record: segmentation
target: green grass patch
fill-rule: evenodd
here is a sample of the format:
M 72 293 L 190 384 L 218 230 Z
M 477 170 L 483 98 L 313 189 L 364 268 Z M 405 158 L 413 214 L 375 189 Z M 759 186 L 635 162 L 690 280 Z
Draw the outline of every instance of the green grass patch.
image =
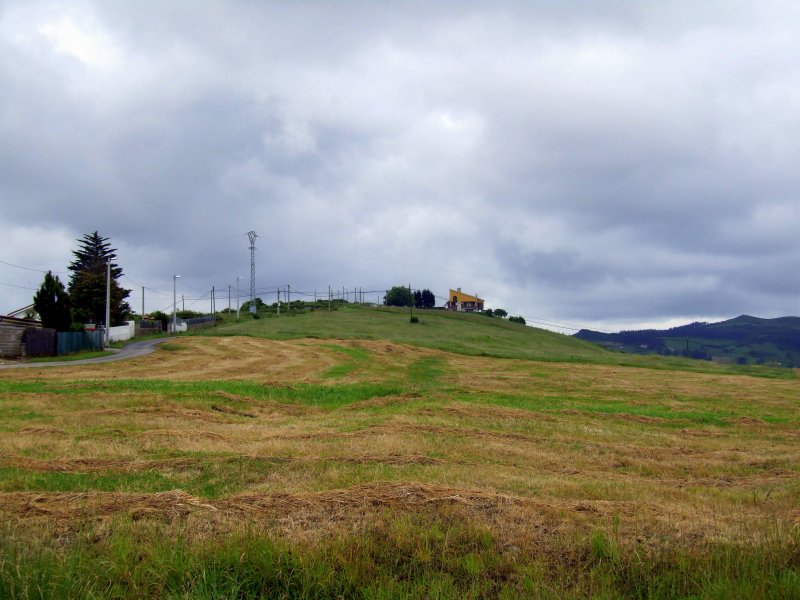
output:
M 688 550 L 664 543 L 642 547 L 623 547 L 610 532 L 594 531 L 572 541 L 547 533 L 531 546 L 506 546 L 488 530 L 455 513 L 442 510 L 395 515 L 356 534 L 326 539 L 315 544 L 304 545 L 252 529 L 229 530 L 223 535 L 203 536 L 163 522 L 117 518 L 101 536 L 91 526 L 53 545 L 44 532 L 36 535 L 5 523 L 0 542 L 0 596 L 4 598 L 299 598 L 329 599 L 348 598 L 537 598 L 541 599 L 614 598 L 652 599 L 693 598 L 796 598 L 800 593 L 800 552 L 796 537 L 767 540 L 752 546 L 718 543 Z
M 178 344 L 173 343 L 169 342 L 158 344 L 157 349 L 169 352 L 173 352 L 180 351 L 184 350 L 184 348 Z
M 111 356 L 115 352 L 107 351 L 84 351 L 73 354 L 58 356 L 29 358 L 24 361 L 27 363 L 37 363 L 60 362 L 66 362 Z
M 423 357 L 411 363 L 408 367 L 407 372 L 408 382 L 417 386 L 430 386 L 434 384 L 441 378 L 445 371 L 446 361 L 441 357 L 433 356 L 431 357 Z
M 322 374 L 322 378 L 330 379 L 339 378 L 347 375 L 359 369 L 357 364 L 348 362 L 337 365 L 335 365 Z
M 142 473 L 115 473 L 111 472 L 95 473 L 70 473 L 54 471 L 49 472 L 31 471 L 10 467 L 0 467 L 0 491 L 6 492 L 25 491 L 60 492 L 73 492 L 89 490 L 115 492 L 158 492 L 167 491 L 178 487 L 177 482 L 156 471 L 150 471 Z
M 210 408 L 210 403 L 233 402 L 230 398 L 220 397 L 220 392 L 242 396 L 240 407 L 246 406 L 247 398 L 289 403 L 297 403 L 331 409 L 376 397 L 400 393 L 401 389 L 394 385 L 365 383 L 322 385 L 301 383 L 288 387 L 276 387 L 248 381 L 175 381 L 151 380 L 118 380 L 102 381 L 90 380 L 67 382 L 50 380 L 26 381 L 0 380 L 0 396 L 17 393 L 47 393 L 68 396 L 83 396 L 95 393 L 120 394 L 153 394 L 165 397 L 171 401 L 193 403 Z

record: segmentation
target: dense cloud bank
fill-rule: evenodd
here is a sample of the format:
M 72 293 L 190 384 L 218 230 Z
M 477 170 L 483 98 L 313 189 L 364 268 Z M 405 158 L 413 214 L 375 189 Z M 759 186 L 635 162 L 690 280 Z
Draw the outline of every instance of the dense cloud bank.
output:
M 625 328 L 747 313 L 768 317 L 799 313 L 800 148 L 795 137 L 800 128 L 800 9 L 786 2 L 665 2 L 481 3 L 75 2 L 9 2 L 0 5 L 0 261 L 31 268 L 65 270 L 76 238 L 95 229 L 112 239 L 136 301 L 142 285 L 152 288 L 150 310 L 171 305 L 172 275 L 180 272 L 184 295 L 201 298 L 213 285 L 224 290 L 249 273 L 248 230 L 258 231 L 258 286 L 265 291 L 288 284 L 303 292 L 343 287 L 379 290 L 404 282 L 445 295 L 449 287 L 462 287 L 513 313 L 594 328 Z M 43 274 L 0 263 L 0 313 L 27 304 Z

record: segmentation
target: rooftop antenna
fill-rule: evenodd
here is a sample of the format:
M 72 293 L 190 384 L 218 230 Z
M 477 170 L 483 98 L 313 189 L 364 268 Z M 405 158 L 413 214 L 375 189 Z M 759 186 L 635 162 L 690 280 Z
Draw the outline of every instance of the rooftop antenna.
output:
M 250 301 L 249 312 L 252 314 L 256 314 L 255 292 L 255 241 L 258 236 L 255 231 L 249 231 L 247 235 L 248 235 L 250 242 L 250 259 L 251 263 L 250 268 Z

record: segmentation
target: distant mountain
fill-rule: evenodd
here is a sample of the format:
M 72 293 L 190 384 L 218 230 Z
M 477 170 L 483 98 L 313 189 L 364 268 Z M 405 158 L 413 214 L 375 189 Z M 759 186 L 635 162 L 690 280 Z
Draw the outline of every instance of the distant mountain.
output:
M 635 330 L 609 334 L 583 329 L 576 333 L 574 337 L 599 344 L 612 350 L 643 354 L 679 355 L 725 363 L 754 364 L 766 364 L 800 368 L 800 317 L 784 317 L 772 319 L 765 319 L 744 315 L 733 319 L 715 323 L 697 322 L 664 330 Z

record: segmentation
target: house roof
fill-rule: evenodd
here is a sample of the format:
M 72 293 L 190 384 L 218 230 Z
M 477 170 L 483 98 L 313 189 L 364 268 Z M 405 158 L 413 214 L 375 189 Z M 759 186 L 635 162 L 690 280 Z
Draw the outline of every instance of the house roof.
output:
M 39 321 L 27 319 L 22 319 L 14 317 L 4 316 L 0 315 L 0 324 L 9 325 L 19 327 L 41 327 L 41 322 Z
M 453 298 L 456 297 L 456 302 L 484 302 L 484 300 L 474 295 L 467 294 L 458 290 L 450 289 L 449 297 L 448 300 L 453 302 Z

